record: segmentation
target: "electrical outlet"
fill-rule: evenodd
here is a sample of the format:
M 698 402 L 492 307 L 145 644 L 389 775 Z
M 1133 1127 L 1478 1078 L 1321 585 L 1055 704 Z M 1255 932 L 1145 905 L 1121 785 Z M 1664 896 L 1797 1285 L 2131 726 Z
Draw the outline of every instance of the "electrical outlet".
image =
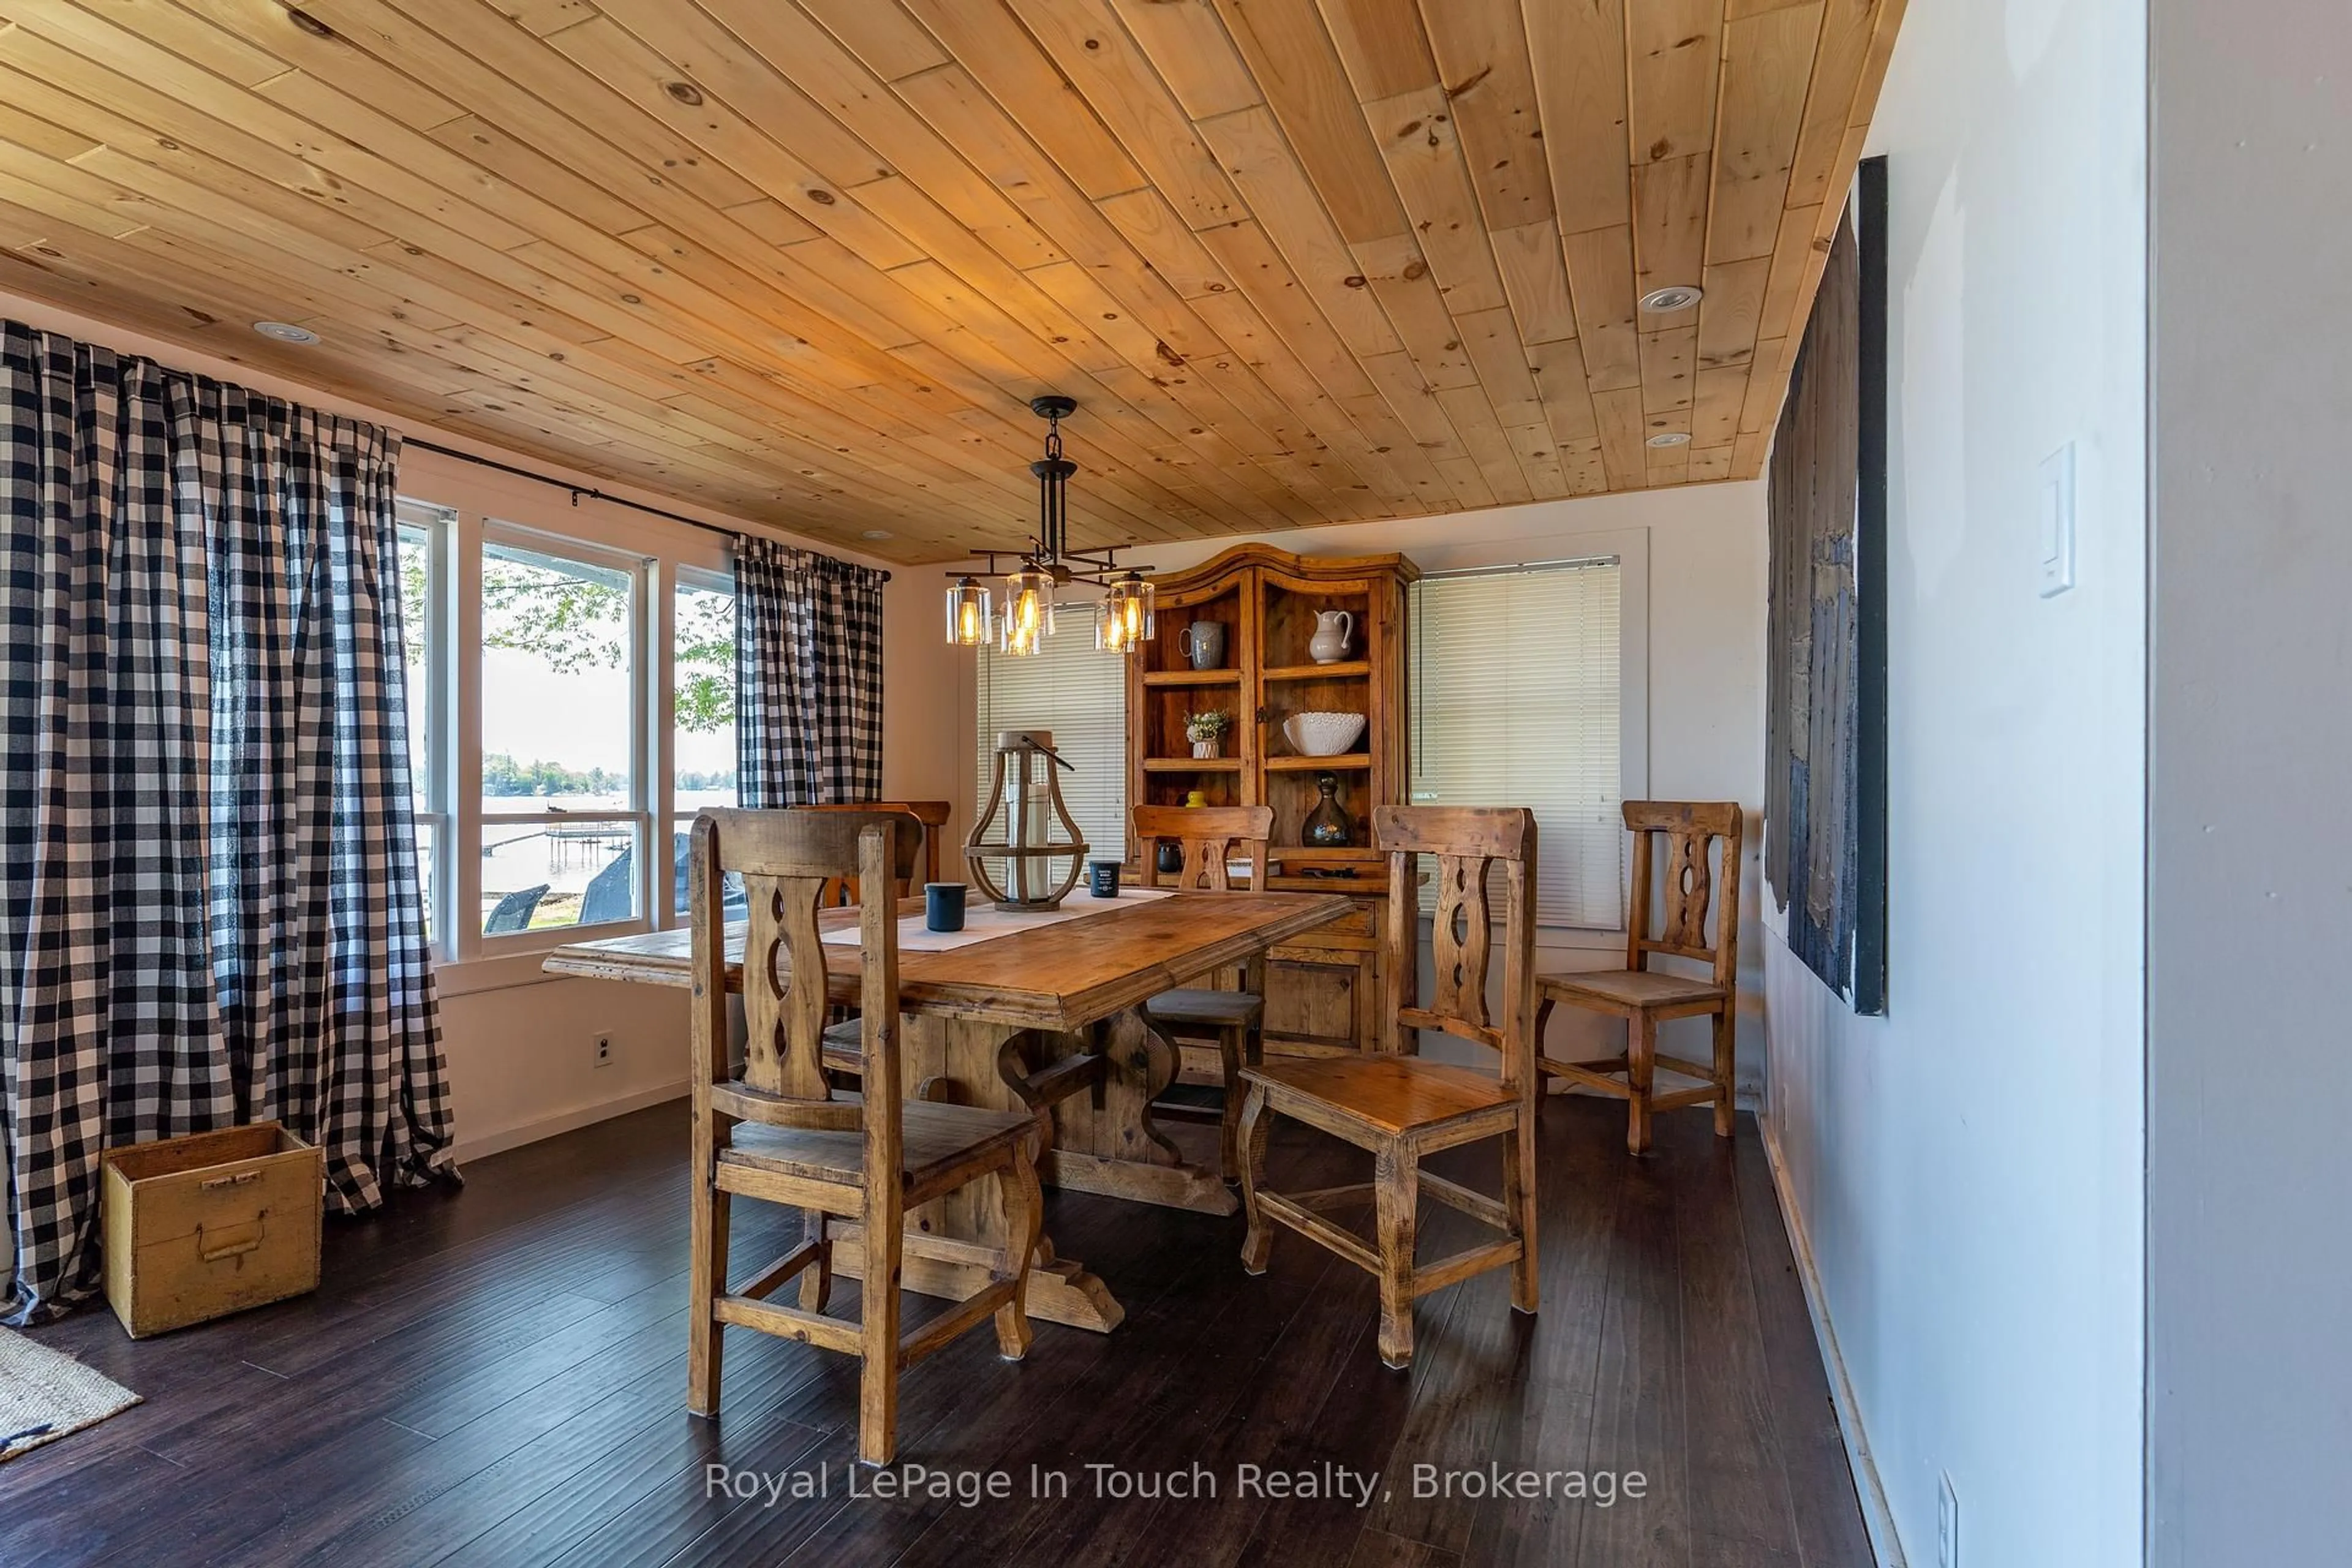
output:
M 1938 1568 L 1959 1568 L 1958 1502 L 1948 1473 L 1939 1472 L 1938 1526 Z
M 611 1065 L 614 1059 L 613 1051 L 613 1037 L 607 1034 L 601 1034 L 593 1037 L 593 1066 L 600 1068 Z

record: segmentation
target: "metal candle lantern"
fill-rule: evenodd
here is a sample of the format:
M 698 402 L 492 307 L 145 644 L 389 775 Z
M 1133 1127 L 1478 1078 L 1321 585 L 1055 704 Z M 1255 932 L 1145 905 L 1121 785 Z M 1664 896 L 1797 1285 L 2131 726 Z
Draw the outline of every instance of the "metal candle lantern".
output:
M 1055 769 L 1072 769 L 1053 749 L 1050 731 L 1003 731 L 998 733 L 990 793 L 965 843 L 971 877 L 1001 910 L 1055 909 L 1081 877 L 1087 847 L 1060 791 Z M 1003 885 L 991 876 L 987 860 L 1004 861 Z M 1057 879 L 1052 868 L 1055 859 L 1067 860 L 1066 868 Z M 1054 824 L 1057 819 L 1067 837 L 1055 841 Z

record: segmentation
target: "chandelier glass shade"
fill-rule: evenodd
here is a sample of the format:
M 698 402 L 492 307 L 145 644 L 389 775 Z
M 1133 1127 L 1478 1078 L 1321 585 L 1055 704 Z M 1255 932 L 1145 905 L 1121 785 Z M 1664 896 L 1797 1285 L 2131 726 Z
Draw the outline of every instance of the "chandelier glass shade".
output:
M 985 645 L 994 637 L 994 616 L 990 589 L 970 574 L 961 577 L 947 592 L 947 634 L 950 646 L 977 647 Z
M 1097 647 L 1105 651 L 1122 654 L 1133 652 L 1155 634 L 1154 605 L 1156 594 L 1154 585 L 1139 574 L 1131 571 L 1110 584 L 1097 608 Z
M 1005 609 L 1001 626 L 1000 652 L 1013 656 L 1032 656 L 1039 652 L 1041 639 L 1053 634 L 1055 627 L 1055 582 L 1049 572 L 1026 563 L 1021 569 L 1008 574 L 1005 580 Z

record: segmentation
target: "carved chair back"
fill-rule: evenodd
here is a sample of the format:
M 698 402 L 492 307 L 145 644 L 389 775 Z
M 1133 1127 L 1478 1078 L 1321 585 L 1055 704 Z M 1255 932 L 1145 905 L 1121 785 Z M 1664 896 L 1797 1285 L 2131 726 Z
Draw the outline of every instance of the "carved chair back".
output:
M 886 887 L 914 873 L 919 845 L 919 825 L 891 810 L 850 813 L 712 808 L 697 816 L 690 841 L 691 1013 L 690 1056 L 697 1114 L 709 1112 L 711 1085 L 734 1081 L 741 1090 L 727 1097 L 730 1113 L 788 1129 L 845 1131 L 898 1119 L 898 901 L 879 899 L 861 907 L 859 947 L 864 1101 L 835 1101 L 821 1060 L 831 974 L 828 948 L 821 941 L 819 916 L 826 887 L 846 877 Z M 725 876 L 740 876 L 748 909 L 742 986 L 747 1049 L 740 1079 L 730 1070 L 723 941 Z
M 1231 891 L 1228 862 L 1237 853 L 1249 863 L 1249 885 L 1253 890 L 1265 890 L 1268 841 L 1273 828 L 1273 810 L 1266 805 L 1181 807 L 1139 805 L 1130 809 L 1132 833 L 1139 845 L 1139 882 L 1146 887 L 1171 886 L 1183 890 Z M 1183 866 L 1164 884 L 1157 868 L 1157 849 L 1162 841 L 1174 841 L 1181 847 Z
M 1433 858 L 1436 899 L 1432 926 L 1433 988 L 1425 1005 L 1399 1004 L 1382 1008 L 1385 1045 L 1395 1049 L 1397 1029 L 1430 1028 L 1497 1050 L 1503 1084 L 1536 1093 L 1533 1057 L 1536 824 L 1531 811 L 1515 807 L 1380 805 L 1373 812 L 1373 843 L 1389 856 L 1389 906 L 1386 934 L 1388 983 L 1398 999 L 1411 994 L 1417 970 L 1418 894 L 1417 857 Z M 1489 1007 L 1487 991 L 1495 924 L 1489 873 L 1498 866 L 1503 875 L 1503 973 L 1500 1017 Z
M 1736 981 L 1743 816 L 1738 804 L 1639 801 L 1623 803 L 1623 821 L 1634 837 L 1626 967 L 1645 971 L 1650 953 L 1664 953 L 1710 964 L 1713 983 L 1728 988 Z
M 795 809 L 824 813 L 898 813 L 913 819 L 913 832 L 919 837 L 921 847 L 921 877 L 926 883 L 940 880 L 941 837 L 952 810 L 950 801 L 894 801 L 887 802 L 812 805 Z M 859 902 L 857 879 L 853 876 L 835 879 L 825 891 L 825 907 L 853 906 Z M 904 898 L 915 891 L 910 875 L 896 883 L 897 895 Z

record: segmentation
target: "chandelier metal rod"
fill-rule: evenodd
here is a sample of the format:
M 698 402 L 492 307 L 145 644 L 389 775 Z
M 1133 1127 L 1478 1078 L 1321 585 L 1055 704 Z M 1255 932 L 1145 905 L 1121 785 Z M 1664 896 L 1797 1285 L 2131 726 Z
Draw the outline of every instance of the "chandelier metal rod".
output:
M 1067 482 L 1077 471 L 1077 466 L 1065 457 L 1058 422 L 1076 409 L 1076 400 L 1061 395 L 1045 395 L 1031 400 L 1032 412 L 1048 421 L 1044 458 L 1029 465 L 1040 486 L 1038 530 L 1026 551 L 976 551 L 966 560 L 984 563 L 982 571 L 995 575 L 1000 558 L 1014 559 L 1024 567 L 1045 571 L 1057 582 L 1083 582 L 1097 587 L 1109 587 L 1117 578 L 1153 570 L 1149 564 L 1124 564 L 1118 560 L 1119 547 L 1108 546 L 1098 550 L 1076 550 L 1068 544 Z M 965 567 L 950 569 L 950 576 L 965 575 Z

